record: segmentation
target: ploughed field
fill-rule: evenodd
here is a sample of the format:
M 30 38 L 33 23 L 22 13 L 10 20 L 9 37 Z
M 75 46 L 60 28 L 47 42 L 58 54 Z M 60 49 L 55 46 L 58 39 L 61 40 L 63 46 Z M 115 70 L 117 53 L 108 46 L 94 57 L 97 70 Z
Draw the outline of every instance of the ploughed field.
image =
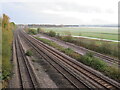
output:
M 118 40 L 118 31 L 117 27 L 51 27 L 47 28 L 48 27 L 42 29 L 46 31 L 52 31 L 50 30 L 57 32 L 55 33 L 60 33 L 60 35 L 66 35 L 70 34 L 74 36 L 82 36 L 91 37 L 105 39 L 114 40 Z

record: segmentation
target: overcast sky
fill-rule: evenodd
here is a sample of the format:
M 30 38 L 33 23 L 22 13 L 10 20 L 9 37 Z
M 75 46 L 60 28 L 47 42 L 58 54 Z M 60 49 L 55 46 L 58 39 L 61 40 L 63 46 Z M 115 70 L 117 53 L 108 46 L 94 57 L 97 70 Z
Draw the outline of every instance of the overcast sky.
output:
M 11 21 L 13 21 L 18 24 L 22 23 L 25 24 L 31 23 L 48 24 L 117 24 L 118 22 L 118 1 L 120 0 L 1 0 L 0 3 L 0 12 L 1 14 L 4 13 L 8 15 L 11 19 Z

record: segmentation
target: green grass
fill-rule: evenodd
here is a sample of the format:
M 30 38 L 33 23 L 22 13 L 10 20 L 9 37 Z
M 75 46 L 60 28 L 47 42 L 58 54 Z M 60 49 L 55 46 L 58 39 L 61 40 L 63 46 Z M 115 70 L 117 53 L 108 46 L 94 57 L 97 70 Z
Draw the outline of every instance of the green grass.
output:
M 120 80 L 120 71 L 118 71 L 118 68 L 112 66 L 108 66 L 105 62 L 99 59 L 94 57 L 92 53 L 87 53 L 87 54 L 83 56 L 77 53 L 71 49 L 69 48 L 65 48 L 52 41 L 46 39 L 35 37 L 37 39 L 43 42 L 44 43 L 49 45 L 64 53 L 77 60 L 83 63 L 83 64 L 87 64 L 86 65 L 91 67 L 101 72 L 111 78 L 119 82 Z
M 68 27 L 64 27 L 60 28 L 62 27 L 56 28 L 57 27 L 53 27 L 49 28 L 43 28 L 45 32 L 46 30 L 47 32 L 52 30 L 53 31 L 57 32 L 55 33 L 60 33 L 62 35 L 69 35 L 67 34 L 71 33 L 71 35 L 78 36 L 80 35 L 81 36 L 93 37 L 98 38 L 107 39 L 114 40 L 118 40 L 118 29 L 116 28 L 109 28 L 111 27 L 107 28 L 106 27 L 96 28 L 90 28 L 84 27 L 86 28 L 78 27 L 70 27 L 72 28 Z

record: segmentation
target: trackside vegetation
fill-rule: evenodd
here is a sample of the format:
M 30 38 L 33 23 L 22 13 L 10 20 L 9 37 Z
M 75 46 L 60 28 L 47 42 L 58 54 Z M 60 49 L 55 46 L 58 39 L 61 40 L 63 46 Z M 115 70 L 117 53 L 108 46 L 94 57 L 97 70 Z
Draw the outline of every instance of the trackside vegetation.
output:
M 30 34 L 34 35 L 38 33 L 37 30 L 32 29 L 28 29 L 28 34 Z
M 31 50 L 27 50 L 25 54 L 28 56 L 32 56 L 33 54 Z
M 8 77 L 9 75 L 10 77 L 12 66 L 11 61 L 12 57 L 11 59 L 12 55 L 12 47 L 13 33 L 14 29 L 15 31 L 15 26 L 14 22 L 11 22 L 9 21 L 10 19 L 7 15 L 3 14 L 2 23 L 2 78 L 1 76 L 2 80 L 6 80 Z
M 30 28 L 25 28 L 25 30 L 28 34 L 35 35 L 41 32 L 41 28 L 38 28 L 37 30 Z
M 48 35 L 52 37 L 55 37 L 56 36 L 56 32 L 52 31 L 49 31 Z
M 119 49 L 120 47 L 120 43 L 119 45 L 116 41 L 116 43 L 103 41 L 101 40 L 94 40 L 82 38 L 78 38 L 72 37 L 70 32 L 67 32 L 66 36 L 62 36 L 58 33 L 56 33 L 56 32 L 51 30 L 51 31 L 46 32 L 44 31 L 40 32 L 46 34 L 52 37 L 55 37 L 66 42 L 73 43 L 76 45 L 81 46 L 94 51 L 104 54 L 118 58 L 120 58 L 120 53 Z
M 58 38 L 66 42 L 74 43 L 76 45 L 81 46 L 94 51 L 104 54 L 118 58 L 119 58 L 120 54 L 119 56 L 120 53 L 117 41 L 116 43 L 102 41 L 94 40 L 87 39 L 81 38 L 75 38 L 71 36 L 63 36 L 60 38 Z
M 94 57 L 92 53 L 85 53 L 87 54 L 83 56 L 77 53 L 71 49 L 69 48 L 65 48 L 61 46 L 54 42 L 47 39 L 35 37 L 37 39 L 43 42 L 43 43 L 48 44 L 48 45 L 53 47 L 62 52 L 66 54 L 80 62 L 97 70 L 101 72 L 105 75 L 119 82 L 120 80 L 120 72 L 117 67 L 107 65 L 104 61 L 99 59 L 95 57 Z

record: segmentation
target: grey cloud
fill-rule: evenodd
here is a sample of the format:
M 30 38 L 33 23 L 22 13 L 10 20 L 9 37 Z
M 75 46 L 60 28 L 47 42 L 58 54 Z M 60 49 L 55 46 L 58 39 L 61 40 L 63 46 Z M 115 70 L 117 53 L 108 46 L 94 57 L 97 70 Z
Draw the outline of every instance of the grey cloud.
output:
M 109 12 L 107 13 L 112 13 L 112 10 L 106 10 L 105 12 L 101 11 L 100 7 L 88 6 L 82 5 L 82 2 L 81 5 L 77 4 L 78 3 L 62 2 L 39 2 L 35 3 L 31 2 L 32 3 L 25 2 L 27 3 L 11 3 L 13 4 L 8 3 L 7 6 L 5 3 L 3 11 L 9 15 L 12 19 L 13 20 L 17 23 L 46 23 L 63 24 L 88 24 L 86 23 L 90 24 L 109 23 L 105 18 L 107 18 L 105 17 L 101 18 L 103 19 L 102 21 L 100 18 L 96 17 L 98 14 L 103 12 L 103 14 L 104 16 L 104 13 Z M 73 14 L 72 18 L 70 15 L 65 15 L 67 16 L 58 13 L 58 14 L 53 13 L 53 14 L 41 12 L 45 10 L 56 11 L 62 13 L 62 12 L 66 14 L 70 13 L 69 12 Z M 90 20 L 86 20 L 87 15 L 90 15 L 92 13 L 96 13 L 92 15 L 96 18 L 94 20 L 93 17 L 90 17 Z M 83 13 L 81 15 L 81 17 L 78 14 L 77 16 L 78 11 L 79 13 Z M 86 15 L 85 17 L 82 15 Z M 81 18 L 77 18 L 79 17 L 80 17 Z M 105 22 L 104 19 L 106 20 Z

